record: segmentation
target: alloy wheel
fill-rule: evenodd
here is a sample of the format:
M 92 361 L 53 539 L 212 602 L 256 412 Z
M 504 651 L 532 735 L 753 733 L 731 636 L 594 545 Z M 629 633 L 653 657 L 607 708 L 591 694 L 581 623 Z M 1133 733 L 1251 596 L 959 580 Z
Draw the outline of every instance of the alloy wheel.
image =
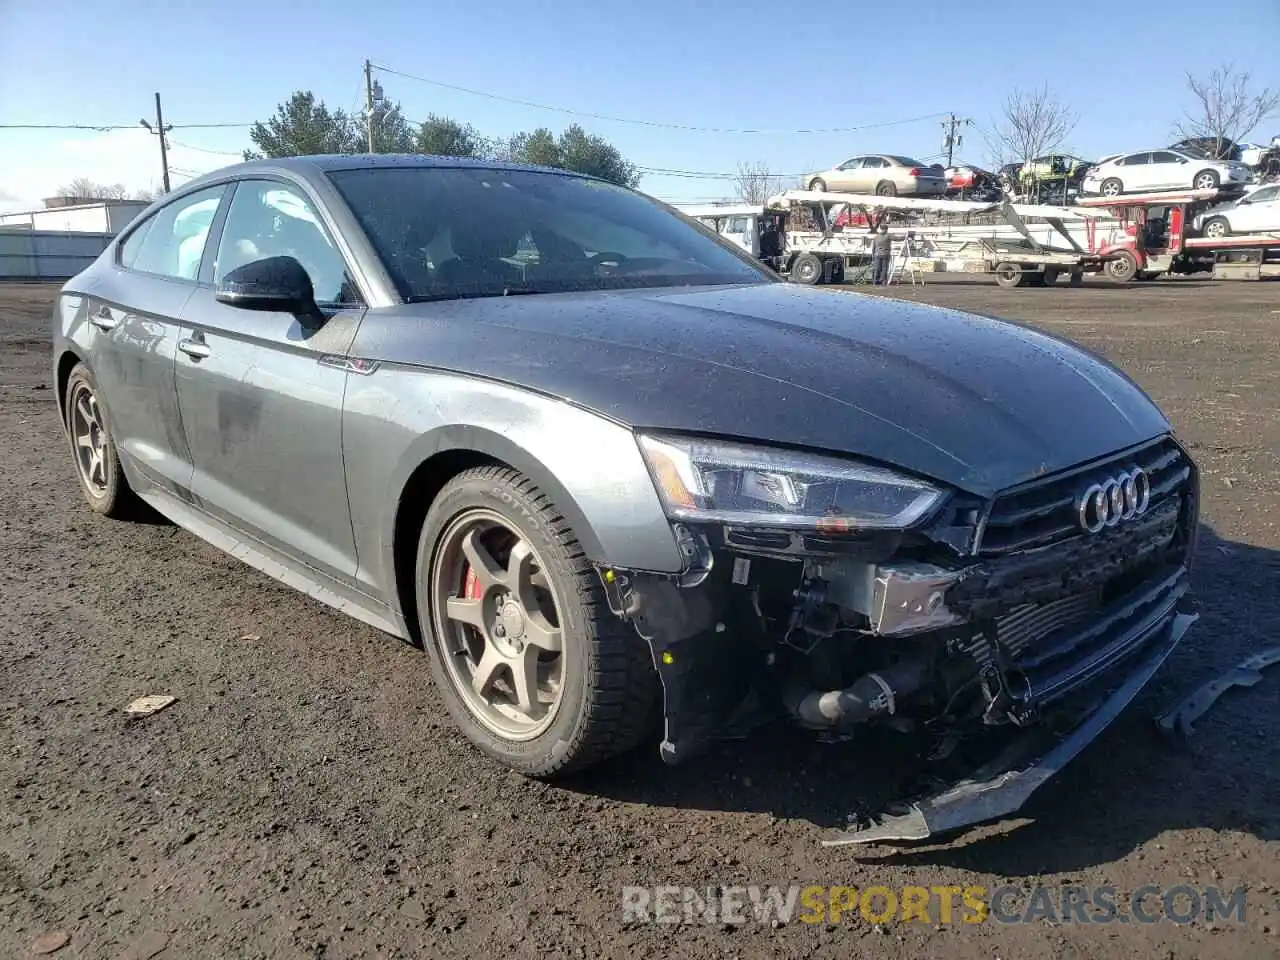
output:
M 70 429 L 74 444 L 76 464 L 86 489 L 94 496 L 100 498 L 106 496 L 108 487 L 106 449 L 109 438 L 97 399 L 89 385 L 82 382 L 76 384 L 70 405 Z
M 564 692 L 565 674 L 564 638 L 555 588 L 534 548 L 510 521 L 490 509 L 472 509 L 457 516 L 440 536 L 431 573 L 433 630 L 444 670 L 471 714 L 492 733 L 509 740 L 530 740 L 552 724 Z

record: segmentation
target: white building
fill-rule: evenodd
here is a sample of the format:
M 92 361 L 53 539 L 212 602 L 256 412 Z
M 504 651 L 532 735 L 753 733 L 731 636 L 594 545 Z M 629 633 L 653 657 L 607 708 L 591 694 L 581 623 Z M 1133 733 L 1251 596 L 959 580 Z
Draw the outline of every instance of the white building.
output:
M 52 198 L 45 201 L 45 209 L 0 214 L 0 228 L 108 234 L 113 235 L 117 233 L 149 205 L 149 201 L 104 199 L 79 201 L 73 198 Z

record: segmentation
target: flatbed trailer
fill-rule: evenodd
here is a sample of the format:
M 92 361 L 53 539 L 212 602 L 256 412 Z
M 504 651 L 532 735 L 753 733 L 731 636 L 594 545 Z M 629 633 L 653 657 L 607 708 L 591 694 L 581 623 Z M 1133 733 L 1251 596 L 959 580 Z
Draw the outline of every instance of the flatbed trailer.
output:
M 1199 211 L 1213 204 L 1238 195 L 1238 191 L 1208 190 L 1165 191 L 1109 197 L 1083 197 L 1076 202 L 1084 208 L 1108 210 L 1126 226 L 1119 236 L 1096 242 L 1090 237 L 1090 249 L 1113 256 L 1108 272 L 1111 278 L 1120 282 L 1151 279 L 1163 273 L 1182 274 L 1210 273 L 1214 279 L 1259 279 L 1280 277 L 1280 234 L 1236 234 L 1214 238 L 1188 236 L 1190 225 Z

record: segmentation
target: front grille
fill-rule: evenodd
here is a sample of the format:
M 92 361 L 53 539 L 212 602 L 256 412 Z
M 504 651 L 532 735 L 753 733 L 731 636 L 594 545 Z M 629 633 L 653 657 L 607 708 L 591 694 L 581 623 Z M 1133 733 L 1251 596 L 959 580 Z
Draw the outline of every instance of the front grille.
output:
M 979 538 L 978 556 L 993 557 L 1067 541 L 1084 535 L 1078 523 L 1076 499 L 1086 486 L 1116 474 L 1121 470 L 1139 466 L 1147 473 L 1151 487 L 1148 513 L 1172 501 L 1180 502 L 1187 491 L 1192 471 L 1191 461 L 1172 438 L 1165 438 L 1147 446 L 1045 478 L 998 494 L 992 504 Z
M 1017 659 L 1032 645 L 1055 632 L 1081 624 L 1097 611 L 1100 604 L 1101 590 L 1094 588 L 1053 601 L 1020 605 L 995 620 L 995 635 L 1010 657 Z M 959 649 L 974 659 L 980 667 L 985 667 L 992 659 L 991 643 L 985 633 L 979 633 Z

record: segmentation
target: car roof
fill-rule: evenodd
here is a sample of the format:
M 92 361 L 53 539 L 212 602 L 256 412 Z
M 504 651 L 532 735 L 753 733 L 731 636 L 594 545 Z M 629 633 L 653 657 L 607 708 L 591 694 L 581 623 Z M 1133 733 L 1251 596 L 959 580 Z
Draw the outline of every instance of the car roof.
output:
M 545 166 L 470 158 L 407 154 L 325 154 L 281 158 L 257 159 L 229 165 L 210 172 L 183 184 L 182 193 L 200 184 L 242 177 L 258 173 L 286 172 L 308 179 L 322 173 L 366 169 L 407 169 L 428 168 L 534 172 L 591 179 L 597 179 L 588 175 Z

